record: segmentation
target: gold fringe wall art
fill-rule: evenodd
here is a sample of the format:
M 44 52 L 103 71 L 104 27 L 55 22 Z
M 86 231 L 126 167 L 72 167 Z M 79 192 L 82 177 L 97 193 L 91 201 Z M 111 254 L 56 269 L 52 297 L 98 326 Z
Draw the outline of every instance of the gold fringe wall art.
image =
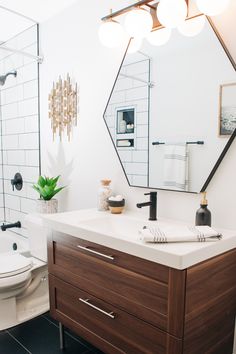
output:
M 61 141 L 62 139 L 63 133 L 65 130 L 69 141 L 70 141 L 73 127 L 77 125 L 78 103 L 78 94 L 77 83 L 73 86 L 69 74 L 67 74 L 67 79 L 63 81 L 60 75 L 58 80 L 55 84 L 53 81 L 53 87 L 49 95 L 49 117 L 51 120 L 51 125 L 53 133 L 53 141 L 57 132 L 59 135 Z

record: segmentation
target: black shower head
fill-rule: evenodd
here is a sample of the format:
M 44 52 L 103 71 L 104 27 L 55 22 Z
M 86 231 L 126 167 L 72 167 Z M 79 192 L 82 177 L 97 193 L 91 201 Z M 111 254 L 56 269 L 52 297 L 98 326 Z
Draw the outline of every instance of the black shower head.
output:
M 6 78 L 10 75 L 12 75 L 16 77 L 17 75 L 17 71 L 15 70 L 10 72 L 9 72 L 4 75 L 1 75 L 0 78 L 0 86 L 3 86 L 5 84 L 6 80 Z

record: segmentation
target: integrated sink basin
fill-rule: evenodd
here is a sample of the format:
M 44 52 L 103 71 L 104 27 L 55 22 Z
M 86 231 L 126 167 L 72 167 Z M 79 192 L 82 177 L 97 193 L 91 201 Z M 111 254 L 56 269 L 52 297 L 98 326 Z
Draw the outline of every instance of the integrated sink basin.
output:
M 102 216 L 99 218 L 93 218 L 79 223 L 80 227 L 102 234 L 120 238 L 127 239 L 137 240 L 139 237 L 139 232 L 144 226 L 150 224 L 147 222 L 127 216 L 123 215 L 110 215 L 106 217 Z M 151 222 L 154 223 L 156 222 Z
M 194 242 L 159 244 L 146 243 L 142 241 L 139 232 L 145 226 L 150 226 L 155 227 L 157 224 L 160 228 L 169 226 L 178 228 L 178 226 L 185 225 L 183 222 L 174 220 L 160 219 L 156 221 L 149 221 L 148 216 L 142 213 L 137 213 L 126 211 L 124 213 L 117 215 L 106 212 L 101 212 L 94 209 L 86 209 L 55 214 L 41 214 L 47 226 L 56 232 L 66 235 L 70 235 L 75 237 L 102 245 L 135 256 L 165 265 L 178 269 L 184 269 L 188 267 L 236 247 L 236 240 L 235 231 L 225 230 L 218 230 L 223 236 L 219 242 Z

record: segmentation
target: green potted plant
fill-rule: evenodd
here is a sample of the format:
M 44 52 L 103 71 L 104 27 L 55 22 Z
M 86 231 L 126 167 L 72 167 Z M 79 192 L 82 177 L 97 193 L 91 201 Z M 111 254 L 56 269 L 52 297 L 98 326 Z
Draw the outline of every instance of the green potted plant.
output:
M 58 193 L 65 187 L 57 187 L 57 183 L 60 177 L 60 176 L 50 178 L 48 177 L 39 176 L 37 183 L 33 185 L 34 190 L 35 190 L 39 193 L 40 197 L 41 198 L 37 200 L 37 212 L 42 213 L 56 213 L 58 210 L 58 200 L 54 198 L 53 197 Z

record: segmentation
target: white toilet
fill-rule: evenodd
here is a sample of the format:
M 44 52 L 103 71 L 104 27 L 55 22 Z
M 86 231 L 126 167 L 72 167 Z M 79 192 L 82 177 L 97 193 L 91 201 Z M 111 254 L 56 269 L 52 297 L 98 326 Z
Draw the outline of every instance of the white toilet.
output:
M 0 330 L 14 326 L 39 315 L 49 310 L 48 274 L 47 265 L 47 240 L 48 230 L 43 224 L 43 222 L 39 215 L 29 214 L 26 218 L 26 225 L 28 230 L 29 244 L 29 251 L 22 254 L 11 252 L 0 256 Z

